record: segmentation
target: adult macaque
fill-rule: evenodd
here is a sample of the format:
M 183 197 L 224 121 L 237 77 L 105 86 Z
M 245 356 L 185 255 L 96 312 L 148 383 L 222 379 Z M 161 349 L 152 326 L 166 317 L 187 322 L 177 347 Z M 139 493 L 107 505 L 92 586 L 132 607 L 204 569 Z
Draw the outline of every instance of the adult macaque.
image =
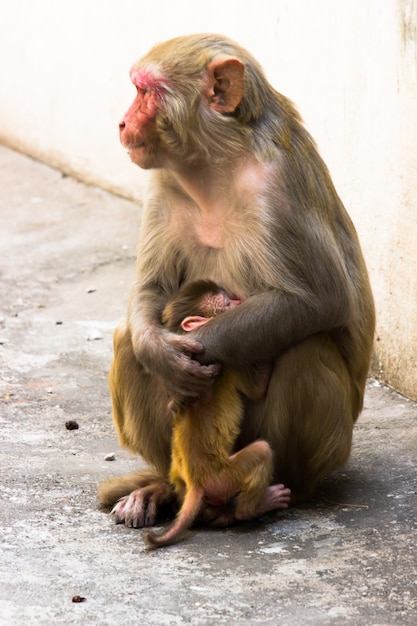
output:
M 236 450 L 260 439 L 266 440 L 274 452 L 273 482 L 283 483 L 291 489 L 293 501 L 311 497 L 323 477 L 348 460 L 354 423 L 361 410 L 374 333 L 374 306 L 367 273 L 356 232 L 336 192 L 327 169 L 292 103 L 269 85 L 258 63 L 242 48 L 220 35 L 196 35 L 177 38 L 154 47 L 130 72 L 138 94 L 120 125 L 120 138 L 134 164 L 156 170 L 145 204 L 137 264 L 137 278 L 131 292 L 127 321 L 116 328 L 110 382 L 115 422 L 121 444 L 141 455 L 154 469 L 103 483 L 99 496 L 104 505 L 114 504 L 115 520 L 136 527 L 154 525 L 159 507 L 173 504 L 174 495 L 169 483 L 172 420 L 167 408 L 170 392 L 185 398 L 199 397 L 207 391 L 222 367 L 256 367 L 256 363 L 270 361 L 274 364 L 265 398 L 247 403 Z M 170 332 L 161 324 L 161 314 L 170 297 L 183 285 L 200 278 L 210 279 L 242 297 L 243 303 L 185 336 Z
M 161 534 L 148 532 L 145 539 L 153 548 L 175 543 L 192 524 L 203 507 L 203 503 L 223 506 L 223 513 L 216 518 L 216 524 L 228 525 L 238 520 L 251 519 L 271 510 L 287 507 L 291 492 L 282 485 L 269 486 L 273 473 L 273 454 L 267 441 L 258 440 L 233 454 L 233 447 L 238 435 L 244 408 L 242 394 L 255 400 L 261 399 L 266 393 L 270 375 L 269 363 L 264 363 L 245 372 L 224 367 L 213 384 L 197 398 L 175 399 L 171 401 L 174 414 L 170 481 L 182 506 L 174 523 Z M 184 285 L 169 301 L 162 314 L 162 322 L 168 330 L 175 333 L 188 332 L 200 327 L 221 313 L 232 309 L 240 303 L 240 299 L 233 299 L 212 281 L 202 280 Z M 235 505 L 230 501 L 237 495 Z

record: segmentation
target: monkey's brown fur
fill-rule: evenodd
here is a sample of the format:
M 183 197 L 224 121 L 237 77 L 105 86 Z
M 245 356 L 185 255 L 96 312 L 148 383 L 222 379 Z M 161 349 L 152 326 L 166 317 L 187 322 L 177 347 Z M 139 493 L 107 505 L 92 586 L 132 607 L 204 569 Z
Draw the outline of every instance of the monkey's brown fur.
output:
M 114 333 L 115 350 L 110 379 L 115 423 L 121 444 L 142 456 L 157 472 L 151 480 L 138 473 L 136 489 L 126 488 L 126 497 L 115 506 L 116 520 L 134 526 L 154 525 L 159 505 L 172 502 L 173 495 L 168 488 L 172 423 L 167 410 L 170 389 L 184 397 L 203 395 L 220 364 L 233 367 L 273 360 L 273 371 L 265 399 L 247 403 L 238 440 L 239 448 L 258 439 L 268 440 L 274 452 L 274 479 L 286 483 L 298 499 L 310 498 L 324 476 L 347 461 L 350 451 L 353 425 L 361 410 L 374 333 L 374 307 L 368 277 L 355 229 L 335 190 L 328 171 L 292 103 L 269 84 L 260 67 L 247 51 L 224 37 L 215 35 L 184 36 L 158 45 L 132 68 L 131 77 L 139 92 L 120 126 L 120 137 L 133 162 L 144 168 L 155 168 L 153 182 L 146 199 L 139 246 L 136 281 L 132 289 L 127 319 Z M 245 301 L 184 338 L 161 327 L 161 313 L 170 297 L 185 283 L 208 277 Z M 124 490 L 114 482 L 100 486 L 100 501 L 110 504 Z

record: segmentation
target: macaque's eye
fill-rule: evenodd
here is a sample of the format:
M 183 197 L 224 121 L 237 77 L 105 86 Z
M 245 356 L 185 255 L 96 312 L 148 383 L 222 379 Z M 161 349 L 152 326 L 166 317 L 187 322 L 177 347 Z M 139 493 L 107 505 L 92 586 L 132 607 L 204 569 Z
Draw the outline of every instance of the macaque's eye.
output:
M 137 92 L 143 96 L 147 95 L 150 91 L 150 88 L 148 87 L 141 87 L 137 86 Z

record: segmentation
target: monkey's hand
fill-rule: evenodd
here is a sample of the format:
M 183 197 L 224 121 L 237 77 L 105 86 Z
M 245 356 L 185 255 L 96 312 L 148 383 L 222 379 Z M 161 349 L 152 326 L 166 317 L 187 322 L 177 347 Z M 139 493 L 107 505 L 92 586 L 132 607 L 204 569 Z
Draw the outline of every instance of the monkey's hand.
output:
M 201 343 L 187 337 L 169 332 L 160 327 L 153 326 L 148 328 L 133 340 L 133 345 L 136 358 L 149 373 L 162 377 L 166 386 L 174 392 L 176 397 L 197 397 L 208 390 L 221 368 L 220 364 L 213 364 L 201 365 L 193 356 L 205 352 Z

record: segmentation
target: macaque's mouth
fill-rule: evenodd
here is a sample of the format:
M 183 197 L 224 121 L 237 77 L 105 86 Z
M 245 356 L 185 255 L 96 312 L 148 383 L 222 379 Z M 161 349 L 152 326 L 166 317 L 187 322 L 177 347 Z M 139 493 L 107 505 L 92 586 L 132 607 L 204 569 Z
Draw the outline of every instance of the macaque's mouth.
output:
M 131 145 L 126 145 L 125 147 L 127 151 L 130 151 L 143 148 L 146 145 L 144 141 L 143 143 Z

